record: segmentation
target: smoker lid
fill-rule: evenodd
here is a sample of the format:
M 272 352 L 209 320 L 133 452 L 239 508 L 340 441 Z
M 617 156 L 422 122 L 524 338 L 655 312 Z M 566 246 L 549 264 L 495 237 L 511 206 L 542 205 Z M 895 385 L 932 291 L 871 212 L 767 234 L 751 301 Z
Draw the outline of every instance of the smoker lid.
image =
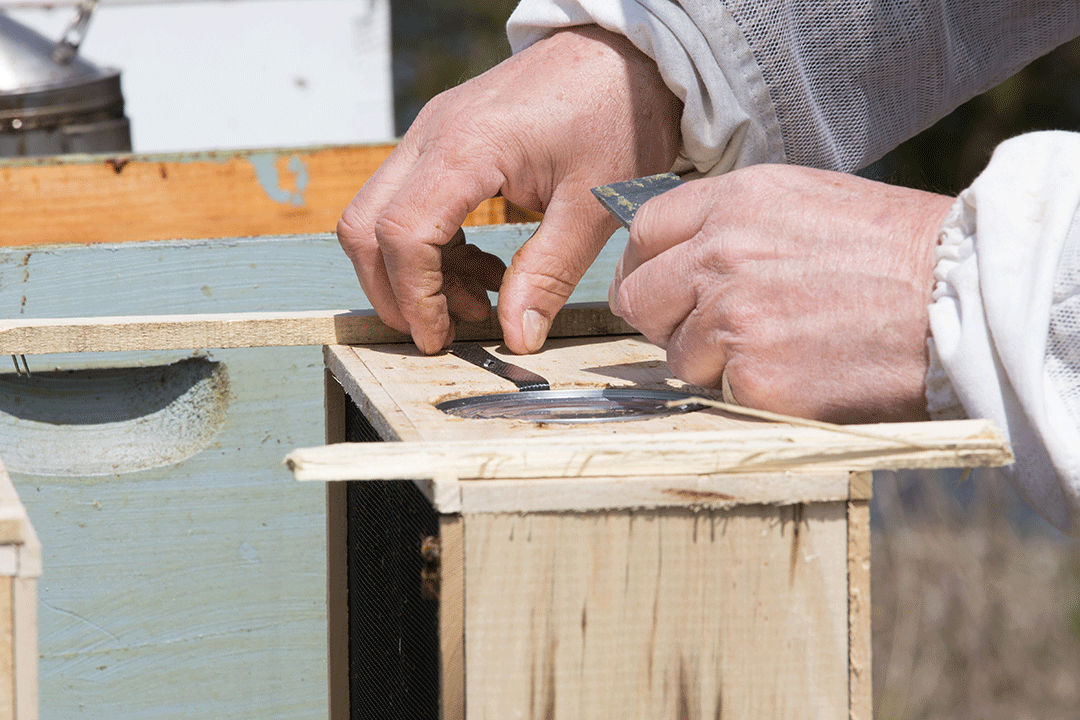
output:
M 0 96 L 7 94 L 19 94 L 88 83 L 114 73 L 102 69 L 76 55 L 68 64 L 57 63 L 52 56 L 56 42 L 17 22 L 0 11 Z

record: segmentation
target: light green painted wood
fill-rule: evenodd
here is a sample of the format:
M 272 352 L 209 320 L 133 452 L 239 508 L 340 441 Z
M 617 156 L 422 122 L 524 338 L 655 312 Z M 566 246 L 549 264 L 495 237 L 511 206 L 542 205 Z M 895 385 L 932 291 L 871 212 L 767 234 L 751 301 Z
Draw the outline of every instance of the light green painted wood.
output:
M 282 454 L 295 444 L 321 440 L 319 358 L 312 348 L 220 351 L 213 356 L 230 368 L 231 398 L 225 424 L 206 450 L 178 465 L 105 477 L 44 477 L 17 473 L 14 480 L 47 543 L 39 594 L 42 718 L 325 718 L 324 496 L 320 489 L 297 488 L 279 469 Z M 59 426 L 56 440 L 63 442 L 65 427 Z
M 101 476 L 12 475 L 43 543 L 44 573 L 40 583 L 41 716 L 44 720 L 180 718 L 264 719 L 326 718 L 325 512 L 323 487 L 294 483 L 280 462 L 288 450 L 323 442 L 321 348 L 303 347 L 155 353 L 31 357 L 31 370 L 162 365 L 196 354 L 223 364 L 229 376 L 225 421 L 203 451 L 167 467 Z M 332 235 L 309 236 L 6 249 L 0 252 L 0 306 L 6 316 L 48 317 L 203 312 L 368 308 L 350 267 Z M 618 235 L 571 299 L 578 302 L 603 300 L 626 233 Z M 529 236 L 531 225 L 471 229 L 469 239 L 506 259 Z M 18 421 L 9 414 L 1 421 L 0 455 L 21 441 Z M 73 423 L 55 425 L 55 443 L 59 449 L 71 438 Z M 16 399 L 0 390 L 0 414 Z

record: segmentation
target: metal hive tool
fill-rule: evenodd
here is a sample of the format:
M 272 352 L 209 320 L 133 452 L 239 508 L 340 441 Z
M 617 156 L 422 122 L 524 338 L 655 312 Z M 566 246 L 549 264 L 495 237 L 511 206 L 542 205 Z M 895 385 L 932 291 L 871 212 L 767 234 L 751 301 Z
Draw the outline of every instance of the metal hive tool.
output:
M 590 190 L 604 207 L 625 227 L 629 229 L 638 210 L 649 199 L 681 185 L 683 181 L 674 173 L 664 173 L 596 187 Z

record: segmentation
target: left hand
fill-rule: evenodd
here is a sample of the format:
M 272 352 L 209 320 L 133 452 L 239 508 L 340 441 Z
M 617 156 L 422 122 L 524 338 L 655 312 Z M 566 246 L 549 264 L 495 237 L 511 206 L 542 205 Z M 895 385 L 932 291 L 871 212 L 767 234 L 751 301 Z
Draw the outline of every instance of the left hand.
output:
M 928 368 L 927 343 L 936 239 L 954 198 L 870 181 L 855 176 L 794 166 L 758 165 L 719 177 L 693 181 L 646 202 L 637 214 L 608 296 L 612 310 L 664 349 L 672 372 L 684 381 L 707 387 L 717 386 L 725 369 L 734 397 L 745 406 L 833 422 L 872 422 L 926 419 L 925 378 Z
M 557 31 L 483 74 L 445 92 L 428 103 L 391 154 L 344 211 L 337 227 L 338 236 L 374 309 L 388 326 L 411 334 L 421 352 L 436 353 L 453 339 L 455 322 L 487 319 L 490 308 L 487 291 L 499 290 L 498 315 L 506 345 L 517 354 L 541 349 L 553 319 L 617 225 L 589 194 L 589 187 L 669 169 L 678 154 L 681 102 L 664 83 L 656 63 L 624 37 L 595 26 L 580 26 Z M 497 258 L 467 243 L 459 228 L 468 211 L 496 193 L 523 207 L 545 213 L 537 230 L 516 253 L 509 269 Z

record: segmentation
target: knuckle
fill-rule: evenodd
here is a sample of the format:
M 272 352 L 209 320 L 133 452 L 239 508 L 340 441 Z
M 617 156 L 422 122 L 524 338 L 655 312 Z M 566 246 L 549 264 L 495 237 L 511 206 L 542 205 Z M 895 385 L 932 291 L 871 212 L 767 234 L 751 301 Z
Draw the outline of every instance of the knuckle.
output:
M 609 294 L 609 305 L 615 314 L 644 336 L 653 344 L 663 349 L 667 349 L 671 336 L 672 328 L 652 313 L 643 311 L 642 306 L 649 306 L 649 302 L 643 300 L 635 290 L 633 283 L 625 283 L 617 291 Z
M 515 274 L 532 287 L 551 296 L 564 300 L 568 298 L 575 288 L 580 275 L 575 264 L 561 257 L 548 253 L 540 254 L 532 253 L 529 258 L 529 265 L 527 269 L 519 267 L 515 269 Z
M 339 241 L 343 246 L 356 243 L 363 240 L 364 234 L 362 229 L 358 227 L 350 216 L 347 214 L 338 219 L 335 230 Z
M 336 231 L 339 244 L 347 257 L 356 265 L 361 265 L 371 263 L 378 252 L 378 245 L 370 235 L 359 232 L 343 220 L 338 220 Z
M 649 337 L 650 341 L 655 341 L 651 335 L 649 326 L 636 310 L 637 305 L 635 295 L 628 283 L 623 283 L 618 289 L 612 287 L 609 291 L 609 305 L 612 311 L 641 333 Z M 663 343 L 654 343 L 662 347 Z
M 374 237 L 379 246 L 385 248 L 395 246 L 412 235 L 408 222 L 411 214 L 396 202 L 391 202 L 373 224 L 373 231 Z

